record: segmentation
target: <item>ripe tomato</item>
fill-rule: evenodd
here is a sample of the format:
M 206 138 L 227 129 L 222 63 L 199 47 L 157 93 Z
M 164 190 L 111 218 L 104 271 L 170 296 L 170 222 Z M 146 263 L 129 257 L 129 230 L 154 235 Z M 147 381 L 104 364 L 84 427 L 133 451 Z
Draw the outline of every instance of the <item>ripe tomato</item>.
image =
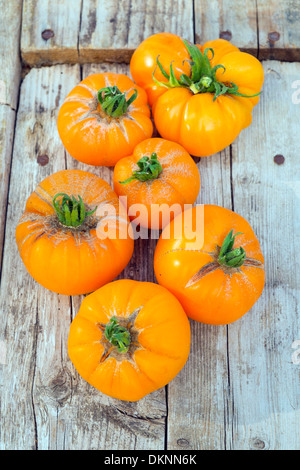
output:
M 193 159 L 181 145 L 159 138 L 152 138 L 144 141 L 136 146 L 131 156 L 123 158 L 115 165 L 113 179 L 114 189 L 118 196 L 126 196 L 128 209 L 130 218 L 137 223 L 146 228 L 159 229 L 168 223 L 176 215 L 183 210 L 185 205 L 194 203 L 200 190 L 200 177 L 198 169 Z M 130 212 L 131 208 L 135 208 L 135 212 L 139 212 L 138 217 Z
M 90 173 L 79 170 L 64 170 L 53 174 L 44 179 L 30 196 L 27 201 L 25 210 L 16 228 L 16 239 L 21 257 L 28 271 L 36 281 L 49 290 L 66 295 L 76 295 L 90 293 L 107 282 L 112 281 L 127 265 L 132 255 L 134 243 L 129 231 L 130 223 L 125 210 L 120 206 L 118 198 L 107 182 Z
M 145 40 L 137 49 L 132 57 L 131 72 L 133 79 L 146 90 L 152 109 L 155 125 L 161 137 L 179 143 L 193 156 L 206 157 L 222 150 L 233 142 L 242 130 L 251 124 L 252 118 L 252 109 L 258 102 L 264 78 L 262 64 L 253 56 L 243 52 L 225 40 L 219 39 L 205 43 L 203 46 L 190 44 L 174 35 L 160 33 Z M 188 73 L 182 68 L 184 64 L 189 67 Z M 155 69 L 155 57 L 157 64 Z
M 178 299 L 189 317 L 200 322 L 210 324 L 226 324 L 234 322 L 250 310 L 263 291 L 265 277 L 264 266 L 264 260 L 259 243 L 249 223 L 241 216 L 225 208 L 213 205 L 195 206 L 177 216 L 163 231 L 156 247 L 154 258 L 154 268 L 157 282 L 171 291 Z
M 166 289 L 156 284 L 124 279 L 107 284 L 85 298 L 82 303 L 80 309 L 71 325 L 68 342 L 68 350 L 70 358 L 81 377 L 104 394 L 121 400 L 136 401 L 167 384 L 176 376 L 186 363 L 190 348 L 190 327 L 188 319 L 178 300 Z
M 133 83 L 131 79 L 125 75 L 113 73 L 97 73 L 89 76 L 80 82 L 67 96 L 59 111 L 57 122 L 58 131 L 63 144 L 71 156 L 84 163 L 97 166 L 114 166 L 119 159 L 131 154 L 135 146 L 141 141 L 152 136 L 153 130 L 146 94 L 144 90 Z

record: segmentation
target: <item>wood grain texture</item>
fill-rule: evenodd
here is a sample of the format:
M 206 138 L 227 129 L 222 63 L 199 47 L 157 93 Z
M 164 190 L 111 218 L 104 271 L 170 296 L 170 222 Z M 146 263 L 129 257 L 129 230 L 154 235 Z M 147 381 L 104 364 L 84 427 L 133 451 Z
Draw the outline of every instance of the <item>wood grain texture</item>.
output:
M 259 52 L 258 56 L 260 60 L 273 59 L 293 62 L 300 60 L 300 3 L 296 0 L 285 0 L 282 2 L 257 0 L 257 18 L 258 34 Z
M 300 118 L 300 104 L 296 102 L 292 85 L 300 75 L 300 63 L 286 64 L 268 61 L 264 64 L 265 80 L 261 101 L 256 108 L 253 123 L 234 144 L 232 172 L 234 210 L 249 220 L 260 240 L 265 259 L 266 273 L 266 285 L 262 296 L 250 313 L 230 328 L 229 334 L 230 381 L 234 401 L 233 432 L 230 446 L 236 449 L 252 448 L 256 449 L 283 450 L 300 449 L 300 429 L 300 381 L 299 366 L 292 362 L 292 344 L 299 339 L 300 321 L 298 312 L 300 296 L 298 267 L 300 260 L 299 202 L 300 176 L 297 124 Z M 273 93 L 280 86 L 280 94 Z M 284 156 L 284 163 L 277 155 Z
M 81 79 L 79 65 L 57 66 L 30 70 L 22 83 L 14 146 L 8 209 L 0 302 L 1 327 L 0 334 L 1 344 L 5 344 L 6 354 L 5 363 L 1 363 L 1 446 L 7 449 L 124 449 L 164 449 L 166 406 L 165 390 L 161 389 L 137 403 L 120 402 L 103 395 L 81 379 L 68 358 L 67 349 L 68 332 L 71 321 L 79 309 L 82 297 L 71 298 L 51 293 L 37 284 L 26 271 L 18 254 L 14 236 L 15 227 L 24 207 L 27 198 L 41 180 L 51 173 L 66 168 L 80 167 L 67 155 L 59 139 L 56 127 L 56 115 L 64 97 Z M 146 278 L 149 274 L 144 267 L 139 278 Z M 81 166 L 85 170 L 93 172 L 94 168 Z M 14 283 L 10 281 L 14 272 Z
M 175 450 L 225 450 L 226 437 L 229 430 L 229 422 L 233 407 L 228 374 L 228 359 L 227 354 L 228 342 L 226 326 L 209 326 L 190 320 L 192 335 L 190 355 L 186 366 L 182 371 L 168 386 L 168 449 Z M 198 164 L 201 180 L 201 187 L 197 202 L 201 204 L 214 204 L 232 209 L 230 173 L 230 147 L 223 151 L 210 157 L 200 159 Z
M 218 155 L 201 160 L 199 167 L 202 180 L 206 187 L 201 201 L 219 204 L 232 209 L 248 220 L 260 240 L 266 263 L 266 284 L 263 294 L 251 311 L 234 324 L 219 328 L 192 323 L 193 340 L 190 357 L 186 369 L 169 385 L 168 402 L 169 411 L 168 428 L 168 449 L 286 450 L 299 449 L 299 428 L 300 416 L 299 387 L 300 383 L 299 366 L 292 361 L 293 345 L 298 339 L 300 328 L 298 311 L 300 298 L 298 268 L 300 257 L 297 247 L 299 243 L 299 203 L 300 175 L 296 126 L 299 121 L 300 103 L 292 86 L 300 72 L 300 64 L 285 64 L 269 61 L 264 64 L 266 79 L 261 101 L 255 109 L 251 126 L 243 131 L 233 144 L 231 150 L 231 170 L 228 169 L 228 148 L 223 154 L 223 162 Z M 293 116 L 292 126 L 290 120 L 283 120 L 281 116 Z M 279 85 L 281 90 L 280 97 L 273 92 Z M 228 192 L 231 185 L 231 200 Z
M 16 110 L 18 105 L 19 87 L 21 76 L 21 64 L 19 50 L 22 6 L 22 0 L 14 0 L 7 2 L 0 0 L 0 9 L 2 18 L 6 21 L 0 21 L 0 62 L 1 66 L 0 89 L 0 192 L 1 196 L 0 219 L 0 271 L 1 269 L 3 245 L 7 204 L 7 198 L 9 183 L 11 160 L 13 139 L 15 127 Z M 7 28 L 8 23 L 10 28 L 9 32 Z
M 139 0 L 123 0 L 119 2 L 112 0 L 66 0 L 62 2 L 56 0 L 50 4 L 47 0 L 24 0 L 21 43 L 21 52 L 23 61 L 31 66 L 55 63 L 82 63 L 121 62 L 129 63 L 132 53 L 142 40 L 157 32 L 172 32 L 189 40 L 200 43 L 220 37 L 230 40 L 239 48 L 263 59 L 273 59 L 289 61 L 300 60 L 300 6 L 296 0 L 285 0 L 279 4 L 273 1 L 259 0 L 235 1 L 234 5 L 228 0 L 187 0 L 153 0 L 146 2 Z
M 85 62 L 129 62 L 132 54 L 136 47 L 146 38 L 156 33 L 165 31 L 175 33 L 183 36 L 187 39 L 193 41 L 193 0 L 151 0 L 146 2 L 142 0 L 124 0 L 117 2 L 110 0 L 93 0 L 89 1 L 83 0 L 82 18 L 79 39 L 79 57 Z
M 21 63 L 19 50 L 22 8 L 22 0 L 12 0 L 8 2 L 4 0 L 0 0 L 1 21 L 0 22 L 0 45 L 1 43 L 0 54 L 1 73 L 0 82 L 0 104 L 4 104 L 10 106 L 14 111 L 17 107 L 19 86 L 21 75 Z
M 195 0 L 195 39 L 196 43 L 202 44 L 207 41 L 215 39 L 219 37 L 228 40 L 241 49 L 256 55 L 258 46 L 257 25 L 257 21 L 256 0 L 238 0 L 234 2 L 227 0 Z
M 200 43 L 220 37 L 230 41 L 242 50 L 257 56 L 261 60 L 271 59 L 287 61 L 300 61 L 300 4 L 295 0 L 285 0 L 279 3 L 274 1 L 258 0 L 237 0 L 233 3 L 229 0 L 195 0 L 195 36 L 196 42 Z
M 50 2 L 47 0 L 23 0 L 23 10 L 21 40 L 21 51 L 22 59 L 25 64 L 34 65 L 40 65 L 60 63 L 76 63 L 78 60 L 78 38 L 80 26 L 81 10 L 82 5 L 81 0 L 65 0 L 67 1 L 53 0 Z

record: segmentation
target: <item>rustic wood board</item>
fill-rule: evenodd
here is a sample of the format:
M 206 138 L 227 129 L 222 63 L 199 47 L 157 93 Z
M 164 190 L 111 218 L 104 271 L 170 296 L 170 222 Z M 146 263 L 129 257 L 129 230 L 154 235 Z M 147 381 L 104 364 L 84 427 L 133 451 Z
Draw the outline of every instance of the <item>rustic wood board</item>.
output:
M 228 0 L 152 0 L 145 2 L 141 0 L 123 0 L 119 2 L 112 0 L 67 0 L 63 2 L 56 0 L 50 3 L 46 0 L 23 0 L 23 10 L 21 44 L 21 53 L 23 61 L 31 66 L 54 63 L 121 62 L 128 63 L 134 50 L 143 39 L 157 32 L 172 32 L 189 40 L 200 43 L 220 37 L 230 40 L 243 50 L 251 53 L 262 59 L 274 59 L 291 61 L 300 59 L 300 4 L 295 0 L 285 0 L 279 4 L 275 1 L 259 0 L 238 0 L 233 3 Z M 68 27 L 64 27 L 68 18 Z
M 299 205 L 300 175 L 298 141 L 297 133 L 287 116 L 292 116 L 293 122 L 298 123 L 300 119 L 300 105 L 293 93 L 292 85 L 299 77 L 300 65 L 266 61 L 264 67 L 266 77 L 262 99 L 253 112 L 253 124 L 241 134 L 231 147 L 231 169 L 226 171 L 228 158 L 227 149 L 221 160 L 214 157 L 200 162 L 199 168 L 204 187 L 199 201 L 215 203 L 233 209 L 249 221 L 261 242 L 266 264 L 266 285 L 262 297 L 247 315 L 233 324 L 220 329 L 193 323 L 193 340 L 191 354 L 186 368 L 169 386 L 168 397 L 169 405 L 168 447 L 189 449 L 280 450 L 299 449 L 300 437 L 300 382 L 299 365 L 292 360 L 294 343 L 298 340 L 300 325 L 298 312 L 300 296 L 299 287 Z M 211 166 L 208 173 L 216 181 L 206 181 L 207 165 Z M 281 93 L 274 93 L 279 86 Z
M 59 65 L 31 70 L 22 83 L 14 144 L 5 244 L 0 302 L 1 322 L 0 340 L 5 342 L 6 353 L 5 364 L 1 364 L 2 404 L 1 416 L 2 442 L 8 449 L 52 449 L 111 448 L 122 449 L 126 447 L 143 449 L 164 448 L 166 408 L 165 389 L 159 390 L 136 404 L 123 403 L 98 393 L 81 380 L 68 359 L 67 346 L 68 331 L 72 318 L 77 312 L 82 299 L 56 295 L 36 285 L 20 262 L 14 236 L 15 228 L 28 196 L 42 179 L 54 172 L 65 168 L 78 167 L 77 162 L 67 157 L 58 135 L 56 127 L 56 115 L 64 97 L 80 80 L 80 67 L 76 65 Z M 81 165 L 82 169 L 98 174 L 97 169 Z M 11 397 L 22 406 L 11 406 Z M 131 266 L 137 265 L 137 259 L 133 258 Z M 145 271 L 143 277 L 147 278 L 149 272 Z M 13 285 L 11 281 L 12 272 L 14 276 Z M 149 271 L 152 266 L 145 264 Z
M 0 248 L 4 242 L 0 298 L 0 450 L 33 449 L 93 449 L 248 450 L 300 450 L 299 381 L 299 354 L 295 349 L 299 343 L 299 190 L 300 180 L 298 158 L 297 127 L 300 117 L 300 63 L 279 63 L 275 59 L 299 60 L 299 4 L 293 0 L 286 0 L 279 5 L 272 2 L 248 0 L 233 10 L 227 1 L 197 1 L 170 0 L 146 2 L 123 0 L 117 10 L 114 1 L 78 0 L 55 2 L 18 0 L 5 3 L 0 0 L 2 9 L 14 33 L 7 38 L 6 30 L 0 27 L 0 43 L 8 45 L 0 57 L 5 85 L 0 91 L 1 132 L 0 137 L 1 181 Z M 254 111 L 252 123 L 231 146 L 218 154 L 198 162 L 202 185 L 197 202 L 218 204 L 236 211 L 248 219 L 260 239 L 266 260 L 266 286 L 262 296 L 248 315 L 232 325 L 219 327 L 204 325 L 191 321 L 192 335 L 191 353 L 186 366 L 168 386 L 135 403 L 122 402 L 102 395 L 81 379 L 70 362 L 66 347 L 69 327 L 80 306 L 83 296 L 69 297 L 50 293 L 36 283 L 27 273 L 19 257 L 14 237 L 15 227 L 28 197 L 38 182 L 53 172 L 66 168 L 80 168 L 93 172 L 112 183 L 112 170 L 108 168 L 93 168 L 77 162 L 65 152 L 57 134 L 56 117 L 64 96 L 84 77 L 93 72 L 110 70 L 129 74 L 127 63 L 138 42 L 154 32 L 167 30 L 201 42 L 221 36 L 259 57 L 273 59 L 264 63 L 266 78 L 261 101 Z M 152 263 L 156 240 L 136 240 L 133 258 L 119 277 L 155 281 Z M 19 45 L 22 12 L 21 54 L 26 65 L 64 64 L 29 69 L 19 89 L 21 75 Z M 99 63 L 104 60 L 123 63 Z

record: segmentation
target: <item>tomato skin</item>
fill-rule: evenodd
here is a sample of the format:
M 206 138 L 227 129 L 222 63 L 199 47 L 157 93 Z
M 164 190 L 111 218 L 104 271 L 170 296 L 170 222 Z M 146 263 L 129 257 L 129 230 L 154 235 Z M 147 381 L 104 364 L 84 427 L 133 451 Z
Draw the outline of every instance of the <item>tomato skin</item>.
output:
M 170 217 L 174 218 L 174 213 L 169 211 L 169 208 L 177 209 L 177 213 L 182 210 L 186 204 L 194 204 L 198 195 L 200 187 L 200 175 L 197 166 L 192 158 L 184 148 L 176 143 L 159 138 L 151 138 L 142 142 L 135 147 L 133 154 L 120 160 L 115 166 L 113 178 L 114 189 L 118 196 L 127 196 L 127 202 L 128 210 L 136 205 L 142 205 L 146 212 L 141 212 L 138 218 L 138 223 L 145 228 L 160 229 L 170 221 Z M 157 179 L 146 181 L 141 181 L 135 180 L 127 184 L 123 184 L 119 181 L 123 181 L 130 177 L 137 168 L 137 163 L 144 155 L 149 156 L 155 152 L 162 167 L 162 171 Z M 134 220 L 134 215 L 132 215 L 130 220 Z
M 130 71 L 134 81 L 146 91 L 148 97 L 149 105 L 152 106 L 158 97 L 166 91 L 166 88 L 158 85 L 153 81 L 152 75 L 155 69 L 155 77 L 159 80 L 165 79 L 157 66 L 157 57 L 167 71 L 172 61 L 176 78 L 179 78 L 182 73 L 188 74 L 190 69 L 188 62 L 189 55 L 185 46 L 181 39 L 176 35 L 169 33 L 157 33 L 144 40 L 133 53 L 130 63 Z
M 242 101 L 228 95 L 220 96 L 214 103 L 212 94 L 208 93 L 198 94 L 194 95 L 191 91 L 183 88 L 173 88 L 164 93 L 155 103 L 153 107 L 154 122 L 159 133 L 163 138 L 177 142 L 183 146 L 191 155 L 198 157 L 207 157 L 222 150 L 233 142 L 239 134 L 241 130 L 250 125 L 252 118 L 251 111 L 247 105 Z
M 127 230 L 131 226 L 126 213 L 122 210 L 122 222 L 118 222 L 120 218 L 119 202 L 118 198 L 107 182 L 88 172 L 77 170 L 63 170 L 49 176 L 42 181 L 28 198 L 24 212 L 16 228 L 16 240 L 20 255 L 29 274 L 42 286 L 54 292 L 65 295 L 79 295 L 89 293 L 106 283 L 111 281 L 125 268 L 132 256 L 134 245 L 134 241 L 129 235 L 122 240 L 118 235 L 118 230 L 114 239 L 108 236 L 102 240 L 98 235 L 105 222 L 105 218 L 98 218 L 97 213 L 77 229 L 65 227 L 59 223 L 52 202 L 53 197 L 59 193 L 66 193 L 70 195 L 80 195 L 86 204 L 92 208 L 107 203 L 115 210 L 116 228 Z
M 244 97 L 226 93 L 219 96 L 213 102 L 214 94 L 209 92 L 194 94 L 190 89 L 181 86 L 170 88 L 158 85 L 153 79 L 152 74 L 155 68 L 155 60 L 158 56 L 165 71 L 169 73 L 170 64 L 173 63 L 176 79 L 183 73 L 190 76 L 190 71 L 178 71 L 183 68 L 182 61 L 189 68 L 190 57 L 182 39 L 175 35 L 158 34 L 147 39 L 136 49 L 131 66 L 131 73 L 134 80 L 146 90 L 153 113 L 155 125 L 161 137 L 181 144 L 191 155 L 199 157 L 206 157 L 222 150 L 232 143 L 243 129 L 250 125 L 252 118 L 252 110 L 259 100 L 259 96 Z M 216 69 L 216 80 L 224 84 L 234 83 L 238 88 L 238 92 L 245 95 L 254 95 L 260 93 L 264 79 L 264 74 L 262 65 L 254 56 L 240 51 L 237 47 L 222 38 L 197 46 L 201 52 L 207 51 L 211 68 L 220 65 L 224 66 Z M 154 77 L 161 82 L 168 82 L 157 67 Z
M 251 309 L 262 293 L 265 281 L 264 260 L 259 243 L 249 223 L 241 216 L 225 208 L 212 205 L 196 206 L 175 218 L 164 230 L 157 244 L 154 257 L 154 269 L 157 282 L 167 288 L 178 298 L 186 313 L 192 319 L 202 323 L 220 325 L 229 324 L 239 319 Z M 221 246 L 226 236 L 233 229 L 235 233 L 242 232 L 236 239 L 234 247 L 239 246 L 245 246 L 247 258 L 256 262 L 246 261 L 240 268 L 226 269 L 219 266 L 215 269 L 209 270 L 212 265 L 216 248 Z M 196 283 L 189 284 L 194 275 L 206 266 L 207 271 Z M 199 239 L 191 237 L 196 231 L 196 223 L 197 217 L 201 224 L 198 228 Z M 186 227 L 184 233 L 178 231 L 181 224 Z M 166 233 L 170 230 L 171 236 L 166 237 Z M 177 233 L 177 237 L 173 237 L 173 233 Z
M 153 126 L 150 117 L 150 112 L 145 91 L 140 87 L 134 84 L 130 78 L 123 74 L 111 73 L 96 73 L 85 78 L 67 95 L 58 113 L 57 126 L 60 137 L 64 146 L 70 155 L 77 160 L 93 166 L 114 166 L 119 159 L 131 154 L 135 146 L 141 141 L 152 136 Z M 103 88 L 117 86 L 122 93 L 126 92 L 130 98 L 135 88 L 138 92 L 137 97 L 131 104 L 124 115 L 116 118 L 107 115 L 102 109 L 97 97 L 98 91 Z
M 70 358 L 81 377 L 102 393 L 120 400 L 133 401 L 138 401 L 146 395 L 164 386 L 172 380 L 184 366 L 189 355 L 191 337 L 189 321 L 183 309 L 177 299 L 166 289 L 154 283 L 122 279 L 107 284 L 84 298 L 79 311 L 71 324 L 68 341 L 68 352 Z M 104 353 L 106 344 L 100 325 L 106 325 L 112 317 L 116 317 L 126 324 L 133 312 L 139 312 L 132 323 L 134 328 L 131 337 L 133 341 L 128 352 L 117 354 L 115 348 L 108 347 L 107 357 Z

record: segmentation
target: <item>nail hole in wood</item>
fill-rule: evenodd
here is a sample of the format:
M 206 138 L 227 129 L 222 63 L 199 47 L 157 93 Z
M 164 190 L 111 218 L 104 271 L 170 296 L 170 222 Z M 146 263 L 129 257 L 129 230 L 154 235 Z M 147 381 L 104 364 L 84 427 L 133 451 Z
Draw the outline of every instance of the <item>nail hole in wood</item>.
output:
M 220 38 L 223 39 L 230 41 L 232 37 L 232 35 L 231 31 L 227 30 L 225 31 L 221 31 L 219 35 Z
M 186 439 L 182 438 L 177 440 L 177 445 L 181 447 L 185 447 L 189 446 L 189 441 Z
M 268 34 L 268 38 L 271 44 L 273 44 L 280 39 L 280 33 L 279 33 L 275 31 L 273 32 L 269 32 Z
M 37 162 L 40 166 L 44 166 L 48 164 L 49 163 L 49 159 L 48 155 L 44 154 L 37 156 Z
M 53 30 L 49 29 L 44 30 L 41 34 L 42 38 L 45 40 L 47 40 L 53 37 L 54 37 L 54 33 Z
M 284 164 L 285 160 L 285 157 L 283 155 L 279 154 L 278 154 L 274 156 L 274 161 L 277 165 L 281 165 Z

